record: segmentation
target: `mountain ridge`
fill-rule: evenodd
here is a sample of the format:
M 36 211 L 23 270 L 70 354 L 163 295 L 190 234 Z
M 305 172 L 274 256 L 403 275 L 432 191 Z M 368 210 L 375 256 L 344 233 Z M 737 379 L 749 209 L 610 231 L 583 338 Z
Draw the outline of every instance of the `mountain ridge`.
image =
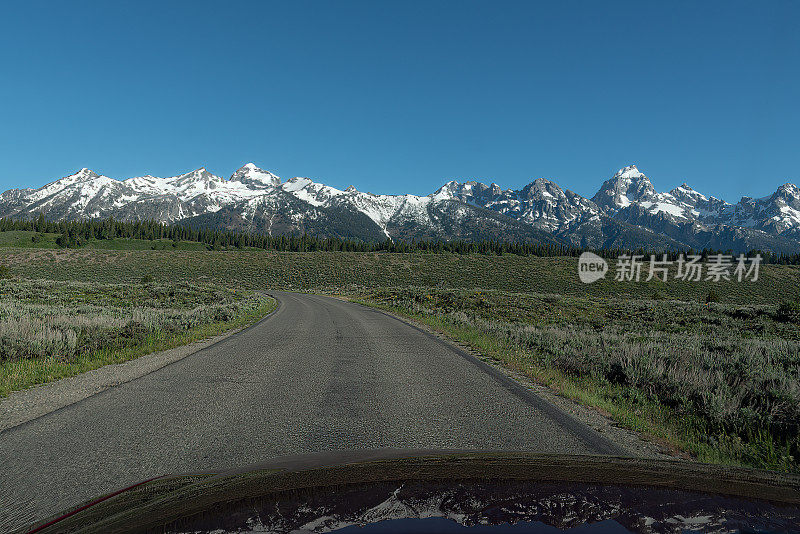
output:
M 695 191 L 686 182 L 668 192 L 657 192 L 649 178 L 634 165 L 624 166 L 603 183 L 591 200 L 560 186 L 554 181 L 540 177 L 517 190 L 477 181 L 449 181 L 429 195 L 379 195 L 358 191 L 354 186 L 341 190 L 307 178 L 296 177 L 286 180 L 249 162 L 225 179 L 203 167 L 172 177 L 143 176 L 117 180 L 85 168 L 38 188 L 11 189 L 0 194 L 0 217 L 33 218 L 41 213 L 53 220 L 111 217 L 129 221 L 148 220 L 271 233 L 310 232 L 322 237 L 344 237 L 367 240 L 388 239 L 494 239 L 535 241 L 596 248 L 623 245 L 627 248 L 652 248 L 657 244 L 671 248 L 717 248 L 744 251 L 759 248 L 779 253 L 800 251 L 800 188 L 791 183 L 782 184 L 773 194 L 758 198 L 744 197 L 735 204 Z

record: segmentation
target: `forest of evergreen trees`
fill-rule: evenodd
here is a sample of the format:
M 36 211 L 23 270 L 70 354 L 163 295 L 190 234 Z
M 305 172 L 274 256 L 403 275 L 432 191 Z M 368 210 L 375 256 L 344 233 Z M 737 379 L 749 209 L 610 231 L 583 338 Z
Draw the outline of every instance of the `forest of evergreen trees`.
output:
M 154 221 L 124 222 L 112 218 L 68 221 L 49 221 L 43 215 L 35 219 L 21 220 L 0 218 L 0 231 L 31 231 L 39 233 L 60 234 L 56 241 L 59 246 L 66 248 L 82 247 L 89 240 L 125 239 L 186 241 L 203 243 L 208 250 L 251 248 L 290 252 L 333 251 L 406 253 L 411 252 L 498 255 L 504 254 L 529 255 L 545 257 L 564 256 L 577 257 L 588 249 L 560 245 L 492 240 L 482 241 L 453 241 L 431 240 L 363 242 L 358 240 L 335 238 L 319 238 L 305 234 L 272 236 L 259 233 L 245 233 L 222 230 L 196 229 L 181 225 L 170 225 Z M 800 265 L 800 253 L 778 255 L 774 253 L 761 251 L 751 251 L 748 255 L 761 254 L 765 263 Z M 595 250 L 591 251 L 605 258 L 614 258 L 622 254 L 650 254 L 643 250 L 605 249 Z M 708 255 L 731 252 L 706 249 L 700 251 L 664 251 L 673 261 L 679 253 Z

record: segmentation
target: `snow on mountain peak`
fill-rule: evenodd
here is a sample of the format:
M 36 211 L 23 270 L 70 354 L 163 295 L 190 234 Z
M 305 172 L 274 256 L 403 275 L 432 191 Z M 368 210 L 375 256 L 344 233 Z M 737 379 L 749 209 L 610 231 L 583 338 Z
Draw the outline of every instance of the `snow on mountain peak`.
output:
M 456 180 L 450 180 L 433 193 L 430 197 L 437 201 L 449 200 L 457 198 L 462 189 L 462 185 Z
M 541 197 L 551 200 L 558 199 L 565 197 L 562 189 L 556 184 L 550 180 L 541 177 L 536 179 L 523 188 L 520 192 L 523 196 L 528 198 Z
M 615 184 L 615 187 L 619 189 L 627 189 L 632 186 L 643 193 L 647 190 L 654 191 L 649 179 L 646 175 L 639 171 L 635 165 L 630 165 L 618 170 L 609 182 Z
M 236 170 L 229 180 L 235 182 L 240 182 L 252 189 L 278 187 L 282 184 L 280 178 L 272 173 L 264 170 L 258 167 L 253 163 L 248 163 Z
M 800 189 L 794 184 L 790 183 L 786 183 L 779 187 L 777 191 L 780 194 L 794 198 L 800 198 Z
M 640 172 L 634 164 L 621 168 L 614 176 L 614 178 L 628 178 L 633 179 L 642 178 L 642 177 L 646 178 L 644 174 Z
M 83 168 L 78 171 L 70 175 L 50 183 L 40 188 L 31 191 L 24 196 L 27 202 L 38 202 L 50 197 L 68 198 L 72 193 L 77 193 L 80 199 L 73 202 L 76 206 L 85 204 L 86 199 L 96 195 L 102 188 L 110 183 L 116 182 L 113 179 L 100 175 L 87 168 Z
M 313 183 L 311 179 L 299 177 L 293 177 L 283 184 L 282 189 L 287 192 L 295 192 L 301 190 L 305 188 L 309 185 Z
M 354 210 L 371 218 L 386 237 L 395 238 L 399 228 L 433 228 L 438 224 L 431 213 L 454 213 L 463 218 L 473 213 L 473 207 L 488 209 L 539 229 L 565 236 L 576 244 L 591 234 L 603 215 L 659 233 L 670 224 L 693 223 L 713 233 L 715 225 L 731 224 L 763 232 L 781 239 L 798 239 L 800 235 L 800 189 L 792 183 L 783 184 L 773 195 L 759 199 L 745 198 L 734 206 L 713 197 L 707 198 L 684 183 L 667 193 L 657 193 L 649 180 L 634 164 L 623 167 L 605 182 L 591 201 L 544 178 L 538 178 L 522 188 L 502 190 L 496 183 L 451 180 L 429 196 L 399 195 L 372 195 L 350 186 L 344 191 L 299 176 L 282 183 L 279 177 L 251 163 L 241 166 L 228 180 L 214 175 L 203 167 L 181 175 L 164 178 L 144 176 L 119 181 L 96 173 L 86 168 L 37 189 L 15 190 L 2 195 L 0 205 L 4 216 L 31 216 L 43 212 L 55 218 L 105 217 L 110 215 L 129 220 L 155 219 L 170 222 L 213 213 L 222 209 L 240 210 L 245 218 L 255 216 L 251 207 L 260 203 L 277 213 L 279 206 L 287 206 L 287 214 L 295 223 L 305 217 L 317 218 L 329 208 L 335 218 Z M 288 195 L 307 204 L 292 202 Z
M 88 168 L 83 168 L 72 174 L 50 183 L 39 189 L 39 191 L 46 191 L 48 195 L 54 192 L 76 184 L 88 182 L 102 177 Z
M 284 192 L 289 193 L 297 198 L 306 202 L 314 206 L 321 206 L 327 204 L 332 198 L 347 194 L 346 192 L 320 183 L 315 182 L 310 179 L 301 177 L 295 177 L 290 179 L 280 187 Z
M 66 177 L 61 179 L 73 183 L 94 179 L 99 177 L 100 175 L 90 169 L 86 168 L 83 168 L 78 171 Z
M 221 178 L 214 175 L 204 167 L 199 168 L 183 174 L 163 179 L 180 186 L 189 183 L 202 182 L 206 182 L 210 180 L 222 180 Z
M 595 203 L 607 210 L 614 210 L 626 207 L 632 203 L 647 199 L 655 194 L 655 190 L 647 177 L 634 165 L 629 165 L 617 171 L 612 178 L 604 182 L 600 190 L 592 199 Z
M 670 191 L 669 194 L 679 201 L 684 202 L 692 206 L 699 201 L 708 201 L 708 198 L 703 195 L 692 188 L 684 182 L 679 186 Z

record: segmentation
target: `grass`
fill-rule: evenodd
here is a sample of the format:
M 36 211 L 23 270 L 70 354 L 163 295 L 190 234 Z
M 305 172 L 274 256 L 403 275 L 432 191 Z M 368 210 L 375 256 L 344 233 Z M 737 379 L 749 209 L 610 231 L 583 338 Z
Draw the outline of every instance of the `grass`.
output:
M 60 234 L 48 233 L 39 233 L 31 231 L 4 231 L 0 233 L 0 247 L 27 248 L 57 248 L 56 239 Z
M 2 280 L 0 284 L 0 397 L 8 395 L 12 391 L 71 376 L 113 363 L 119 363 L 149 353 L 172 348 L 251 324 L 269 313 L 276 305 L 274 300 L 263 295 L 217 287 L 192 284 L 111 284 L 33 280 Z
M 794 266 L 764 265 L 758 282 L 685 282 L 681 281 L 621 282 L 606 279 L 590 285 L 581 284 L 577 276 L 577 260 L 573 258 L 554 258 L 413 253 L 409 254 L 341 252 L 316 252 L 302 253 L 259 251 L 101 250 L 69 250 L 19 249 L 0 247 L 0 265 L 6 265 L 14 277 L 128 283 L 150 275 L 156 282 L 193 281 L 253 289 L 275 288 L 299 290 L 340 290 L 388 287 L 428 287 L 494 290 L 602 298 L 656 298 L 704 302 L 713 289 L 721 303 L 752 303 L 769 304 L 785 301 L 787 290 L 797 292 L 800 287 L 800 268 Z
M 705 461 L 797 471 L 800 392 L 798 345 L 800 269 L 796 266 L 763 265 L 758 282 L 618 282 L 606 279 L 587 286 L 577 279 L 577 259 L 479 255 L 324 252 L 303 253 L 239 250 L 231 251 L 38 249 L 0 247 L 0 274 L 20 278 L 86 282 L 90 285 L 118 284 L 115 306 L 140 299 L 141 279 L 151 279 L 153 287 L 179 284 L 230 291 L 245 289 L 285 289 L 344 294 L 407 314 L 475 347 L 481 352 L 548 385 L 571 398 L 599 408 L 624 425 Z M 73 373 L 74 369 L 60 370 L 63 363 L 53 362 L 48 374 Z
M 778 305 L 749 306 L 656 300 L 606 299 L 498 292 L 415 289 L 365 291 L 355 295 L 361 302 L 398 312 L 422 322 L 577 401 L 599 408 L 625 427 L 647 434 L 663 443 L 688 452 L 702 461 L 798 472 L 800 468 L 800 328 L 780 311 Z

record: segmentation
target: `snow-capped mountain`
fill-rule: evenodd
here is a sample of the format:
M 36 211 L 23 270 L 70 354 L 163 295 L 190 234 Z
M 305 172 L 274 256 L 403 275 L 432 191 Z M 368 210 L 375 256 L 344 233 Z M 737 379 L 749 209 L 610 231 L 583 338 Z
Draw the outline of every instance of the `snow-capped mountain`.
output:
M 0 196 L 0 217 L 35 217 L 41 213 L 52 219 L 99 218 L 113 217 L 124 220 L 157 220 L 168 223 L 183 222 L 200 226 L 275 233 L 306 232 L 321 236 L 332 236 L 372 240 L 425 238 L 430 239 L 487 239 L 496 237 L 558 244 L 555 238 L 526 224 L 491 211 L 450 199 L 410 195 L 377 195 L 358 191 L 353 187 L 342 190 L 304 178 L 295 177 L 284 182 L 276 175 L 249 163 L 239 169 L 227 180 L 202 168 L 177 176 L 164 178 L 148 176 L 117 180 L 84 169 L 37 189 L 20 189 L 7 191 Z
M 685 183 L 665 193 L 657 192 L 646 175 L 634 165 L 624 167 L 603 183 L 591 200 L 540 177 L 519 190 L 503 189 L 495 183 L 449 181 L 431 195 L 383 195 L 361 192 L 352 186 L 342 190 L 303 177 L 285 180 L 248 162 L 227 180 L 202 168 L 177 176 L 164 178 L 147 176 L 118 180 L 84 169 L 36 189 L 13 189 L 0 194 L 0 217 L 34 217 L 42 213 L 50 219 L 99 218 L 112 217 L 125 220 L 155 220 L 208 227 L 267 232 L 274 234 L 297 232 L 371 240 L 396 239 L 510 239 L 591 247 L 660 248 L 715 248 L 741 250 L 756 248 L 786 252 L 800 251 L 800 189 L 788 182 L 771 195 L 759 199 L 744 197 L 736 205 L 698 192 Z
M 262 170 L 252 163 L 248 163 L 236 171 L 230 178 L 230 182 L 239 182 L 254 190 L 262 189 L 270 187 L 279 187 L 281 184 L 281 179 L 270 172 Z
M 227 229 L 267 232 L 273 234 L 301 232 L 327 237 L 343 237 L 369 240 L 404 239 L 491 239 L 499 236 L 507 239 L 535 241 L 545 243 L 557 244 L 558 240 L 552 236 L 520 221 L 506 217 L 492 211 L 448 198 L 438 198 L 434 195 L 423 196 L 407 195 L 379 195 L 357 191 L 353 186 L 342 190 L 303 178 L 293 178 L 277 186 L 262 190 L 260 195 L 234 202 L 215 212 L 210 212 L 184 219 L 186 223 L 203 227 L 223 227 Z
M 591 200 L 605 212 L 612 212 L 636 202 L 653 201 L 657 195 L 654 188 L 648 178 L 638 170 L 634 164 L 621 169 L 610 179 L 604 182 L 600 189 Z
M 461 200 L 468 203 L 490 209 L 549 232 L 556 232 L 580 221 L 599 219 L 600 211 L 594 203 L 569 190 L 564 191 L 555 183 L 543 178 L 538 178 L 518 191 L 512 190 L 501 190 L 499 186 L 493 183 L 489 186 L 476 182 L 467 182 L 460 184 L 454 181 L 449 182 L 432 195 L 438 199 L 448 198 Z
M 732 207 L 728 207 L 726 214 L 729 218 L 732 225 L 758 229 L 771 233 L 791 235 L 800 238 L 800 189 L 794 184 L 788 183 L 779 187 L 775 193 L 767 197 L 756 199 L 745 197 L 738 203 Z
M 495 184 L 488 185 L 478 182 L 448 182 L 433 195 L 437 198 L 451 198 L 496 211 L 553 234 L 562 241 L 577 246 L 593 247 L 656 248 L 717 248 L 744 251 L 756 248 L 786 252 L 798 250 L 800 235 L 798 189 L 790 184 L 783 186 L 772 196 L 756 200 L 745 198 L 736 205 L 697 192 L 685 183 L 667 193 L 658 193 L 648 178 L 634 164 L 621 169 L 603 183 L 598 192 L 589 200 L 569 190 L 563 190 L 552 181 L 540 178 L 519 190 L 503 190 Z
M 281 534 L 318 534 L 363 528 L 366 532 L 459 532 L 469 527 L 482 532 L 543 532 L 567 530 L 625 531 L 646 534 L 676 534 L 686 532 L 734 533 L 743 531 L 784 532 L 798 519 L 798 513 L 793 508 L 763 504 L 756 506 L 744 500 L 678 490 L 642 487 L 636 488 L 594 484 L 518 482 L 484 482 L 469 480 L 450 482 L 409 480 L 402 482 L 389 482 L 313 488 L 283 493 L 271 493 L 264 497 L 222 503 L 213 512 L 186 517 L 166 527 L 166 531 L 183 533 L 254 532 Z M 603 528 L 602 521 L 615 526 Z
M 604 182 L 600 189 L 592 199 L 605 213 L 613 215 L 632 205 L 641 206 L 647 213 L 655 215 L 661 213 L 676 222 L 702 220 L 713 223 L 720 222 L 716 220 L 728 204 L 713 197 L 709 198 L 696 191 L 685 183 L 667 193 L 657 193 L 650 180 L 634 165 L 621 168 L 611 179 Z

